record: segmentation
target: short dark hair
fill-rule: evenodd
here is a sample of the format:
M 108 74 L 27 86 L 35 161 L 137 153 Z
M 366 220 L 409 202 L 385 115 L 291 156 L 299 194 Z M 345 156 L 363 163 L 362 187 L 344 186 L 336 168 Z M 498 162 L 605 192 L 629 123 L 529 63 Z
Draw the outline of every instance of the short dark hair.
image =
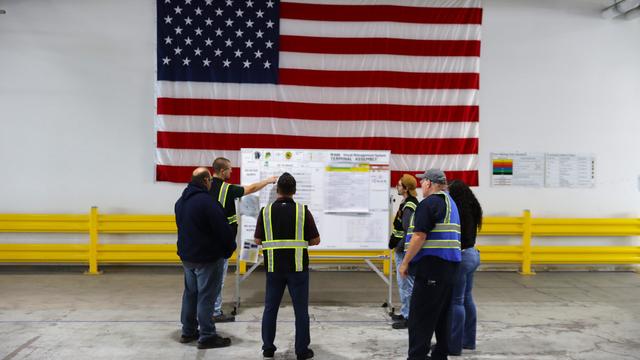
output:
M 225 170 L 231 162 L 229 159 L 222 157 L 217 157 L 213 162 L 212 166 L 215 173 L 218 174 L 223 170 Z
M 280 194 L 285 195 L 292 195 L 296 193 L 296 181 L 294 177 L 289 173 L 285 171 L 279 178 L 277 182 L 277 189 Z
M 206 186 L 205 180 L 209 179 L 210 181 L 211 177 L 209 171 L 205 169 L 203 170 L 198 171 L 198 169 L 196 169 L 192 175 L 191 180 L 192 183 L 197 184 L 202 186 Z

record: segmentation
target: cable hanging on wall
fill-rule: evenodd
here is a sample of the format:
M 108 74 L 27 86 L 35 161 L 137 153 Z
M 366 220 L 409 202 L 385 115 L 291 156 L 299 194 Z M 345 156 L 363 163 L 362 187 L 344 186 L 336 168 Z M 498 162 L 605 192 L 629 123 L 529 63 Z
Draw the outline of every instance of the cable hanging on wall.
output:
M 616 1 L 610 6 L 606 8 L 602 11 L 602 16 L 607 19 L 611 19 L 622 16 L 626 19 L 631 19 L 636 18 L 640 16 L 640 0 L 623 0 L 619 1 Z

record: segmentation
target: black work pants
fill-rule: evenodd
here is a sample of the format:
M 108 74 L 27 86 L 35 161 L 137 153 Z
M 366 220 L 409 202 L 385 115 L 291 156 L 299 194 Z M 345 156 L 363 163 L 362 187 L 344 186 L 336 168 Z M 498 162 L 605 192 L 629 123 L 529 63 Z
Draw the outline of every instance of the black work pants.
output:
M 295 349 L 296 355 L 302 355 L 307 353 L 310 342 L 310 336 L 308 308 L 309 294 L 309 271 L 301 272 L 267 272 L 266 279 L 265 307 L 262 320 L 262 328 L 263 350 L 276 350 L 274 343 L 276 332 L 276 324 L 278 311 L 285 288 L 288 288 L 292 300 L 295 317 Z
M 415 280 L 411 299 L 408 323 L 409 343 L 408 360 L 424 360 L 429 352 L 431 340 L 435 330 L 437 344 L 431 354 L 433 360 L 447 359 L 448 349 L 449 325 L 447 314 L 449 310 L 455 276 L 459 263 L 447 261 L 435 256 L 425 256 L 413 265 L 415 273 Z

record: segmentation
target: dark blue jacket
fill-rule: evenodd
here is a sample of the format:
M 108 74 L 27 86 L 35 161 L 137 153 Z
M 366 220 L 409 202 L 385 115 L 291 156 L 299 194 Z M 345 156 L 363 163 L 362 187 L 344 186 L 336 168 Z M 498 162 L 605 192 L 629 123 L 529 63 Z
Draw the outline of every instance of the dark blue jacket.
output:
M 228 223 L 223 209 L 219 203 L 213 199 L 204 186 L 189 183 L 182 195 L 175 205 L 176 222 L 178 230 L 177 248 L 180 259 L 187 262 L 202 263 L 212 262 L 220 258 L 229 258 L 236 248 L 235 237 Z

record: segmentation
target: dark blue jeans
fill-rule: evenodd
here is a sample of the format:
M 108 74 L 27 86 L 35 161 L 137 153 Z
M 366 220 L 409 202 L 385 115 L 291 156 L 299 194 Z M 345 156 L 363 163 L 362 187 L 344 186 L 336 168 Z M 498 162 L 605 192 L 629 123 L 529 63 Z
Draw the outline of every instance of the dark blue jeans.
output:
M 472 294 L 474 274 L 480 263 L 479 254 L 478 250 L 474 248 L 467 248 L 462 253 L 462 260 L 453 289 L 452 303 L 450 311 L 451 326 L 451 330 L 449 342 L 449 352 L 452 354 L 461 354 L 462 348 L 475 349 L 476 345 L 476 325 L 477 321 L 476 308 L 474 303 Z
M 198 325 L 200 334 L 199 341 L 202 342 L 216 335 L 216 328 L 212 318 L 214 309 L 214 302 L 221 288 L 221 284 L 224 262 L 222 258 L 210 263 L 191 263 L 183 262 L 184 274 L 184 283 L 185 287 L 182 300 L 181 318 L 182 326 L 182 335 L 187 336 L 193 336 L 198 330 Z
M 272 272 L 267 272 L 266 277 L 266 284 L 265 307 L 262 320 L 262 328 L 263 350 L 276 350 L 274 343 L 276 332 L 276 324 L 278 311 L 285 288 L 287 287 L 292 300 L 295 316 L 295 352 L 299 355 L 304 354 L 308 351 L 308 347 L 310 343 L 310 337 L 308 307 L 309 293 L 309 273 L 306 271 L 302 272 L 290 272 L 286 273 Z

